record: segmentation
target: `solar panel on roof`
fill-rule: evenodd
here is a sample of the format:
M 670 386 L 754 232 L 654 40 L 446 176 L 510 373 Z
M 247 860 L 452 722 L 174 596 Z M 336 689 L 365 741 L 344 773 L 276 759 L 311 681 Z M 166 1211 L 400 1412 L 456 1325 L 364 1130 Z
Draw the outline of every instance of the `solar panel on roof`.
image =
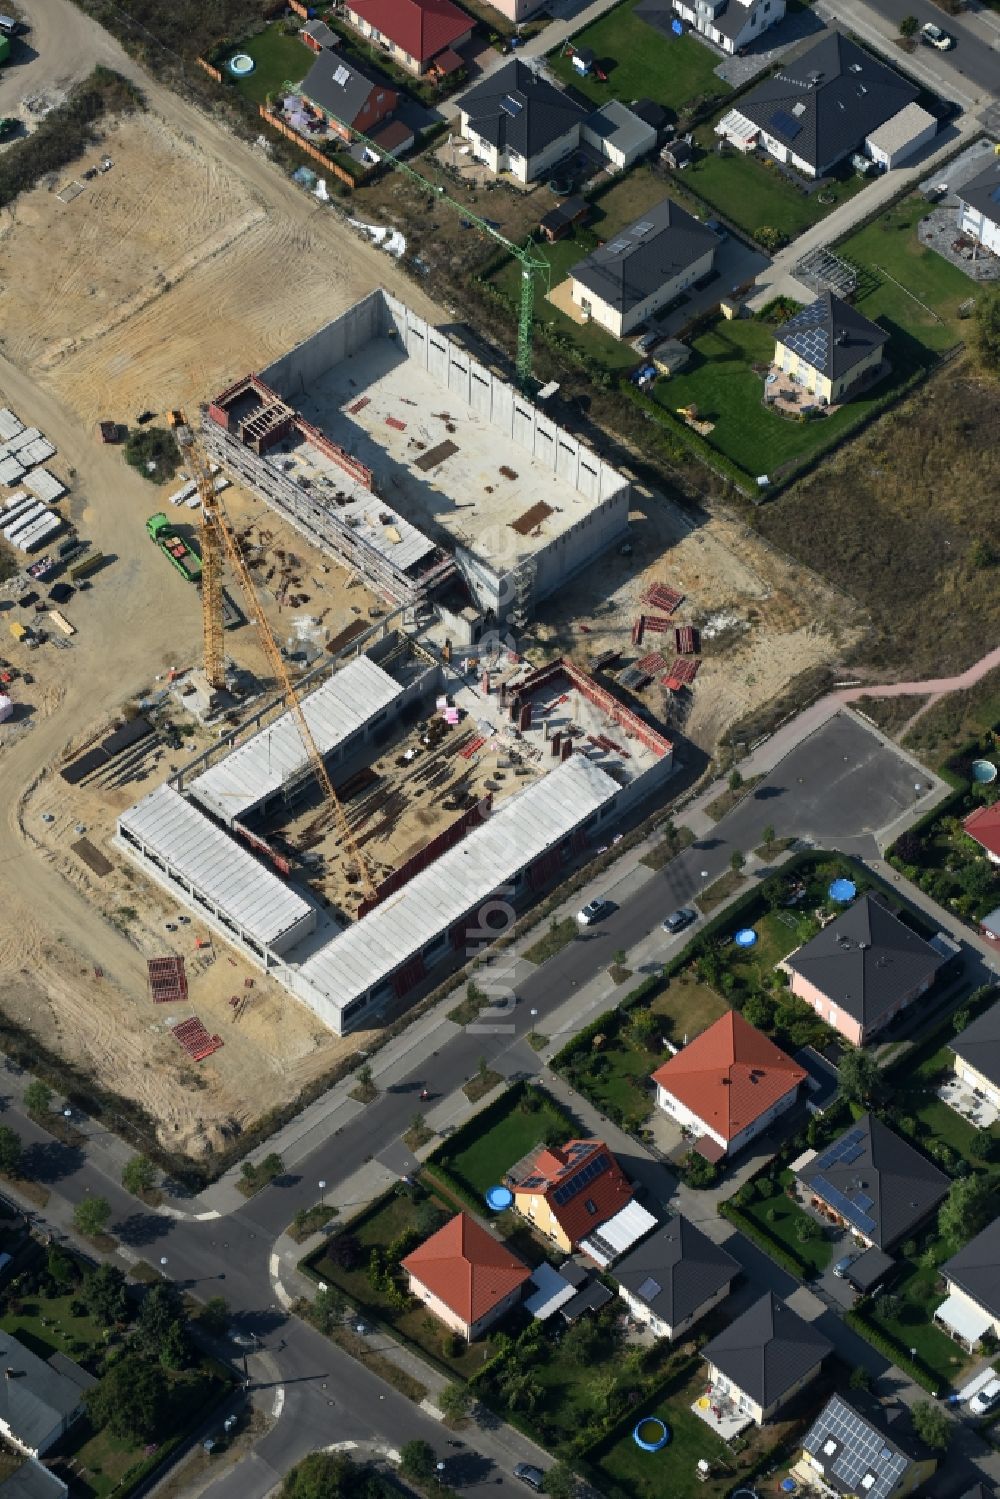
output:
M 570 1180 L 560 1187 L 553 1193 L 552 1200 L 557 1206 L 562 1206 L 582 1191 L 591 1181 L 604 1172 L 608 1164 L 607 1155 L 600 1154 L 587 1164 Z
M 639 1297 L 648 1302 L 652 1301 L 661 1293 L 662 1288 L 658 1282 L 652 1277 L 648 1277 L 638 1288 L 637 1293 Z
M 617 254 L 625 251 L 628 247 L 627 242 L 619 239 L 609 243 L 604 247 L 609 254 Z
M 645 221 L 635 225 L 630 232 L 635 237 L 640 237 L 652 230 L 656 226 L 651 222 Z
M 523 103 L 512 96 L 508 94 L 503 97 L 500 102 L 500 108 L 512 118 L 517 118 L 523 108 Z
M 837 1212 L 847 1221 L 853 1224 L 863 1234 L 870 1236 L 875 1233 L 877 1225 L 869 1215 L 858 1207 L 857 1203 L 831 1184 L 827 1179 L 821 1176 L 817 1176 L 811 1179 L 811 1185 L 827 1202 Z
M 785 110 L 776 110 L 770 118 L 769 127 L 792 141 L 801 131 L 803 125 Z
M 333 82 L 341 87 L 345 86 L 350 77 L 350 71 L 345 65 L 339 65 L 335 71 L 333 78 Z
M 841 1162 L 851 1163 L 864 1150 L 865 1130 L 858 1128 L 853 1128 L 828 1148 L 817 1160 L 817 1166 L 821 1169 L 827 1169 Z
M 852 1144 L 849 1149 L 840 1157 L 843 1164 L 851 1164 L 864 1152 L 864 1146 L 863 1142 Z
M 874 1205 L 874 1199 L 864 1193 L 860 1193 L 855 1196 L 854 1200 L 859 1209 L 866 1212 Z

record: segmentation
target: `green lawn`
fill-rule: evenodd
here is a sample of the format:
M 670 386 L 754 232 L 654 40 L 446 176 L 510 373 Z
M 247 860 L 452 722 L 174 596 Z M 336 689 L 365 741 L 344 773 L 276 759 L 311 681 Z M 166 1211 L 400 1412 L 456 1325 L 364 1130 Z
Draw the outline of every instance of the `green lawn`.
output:
M 589 1461 L 611 1492 L 625 1494 L 633 1499 L 694 1499 L 706 1495 L 713 1499 L 733 1486 L 730 1454 L 721 1439 L 691 1411 L 690 1406 L 704 1391 L 704 1376 L 700 1371 L 684 1386 L 653 1404 L 636 1411 L 613 1438 L 590 1455 Z M 659 1453 L 644 1452 L 634 1443 L 633 1430 L 639 1415 L 659 1417 L 671 1430 L 670 1445 Z M 716 1479 L 699 1483 L 697 1463 L 703 1458 L 722 1471 Z
M 88 1316 L 74 1316 L 70 1309 L 78 1294 L 75 1289 L 65 1296 L 53 1297 L 27 1296 L 21 1301 L 9 1296 L 0 1320 L 0 1327 L 17 1337 L 38 1356 L 45 1358 L 58 1351 L 86 1365 L 93 1354 L 104 1349 L 105 1343 L 102 1330 L 94 1319 Z M 17 1310 L 10 1310 L 12 1301 Z
M 530 1090 L 530 1095 L 540 1100 L 538 1108 L 526 1107 L 526 1101 L 530 1103 L 529 1090 L 514 1088 L 501 1099 L 498 1106 L 488 1108 L 482 1123 L 475 1117 L 458 1130 L 432 1157 L 432 1164 L 439 1165 L 464 1190 L 480 1200 L 489 1187 L 500 1182 L 505 1172 L 523 1156 L 546 1139 L 561 1133 L 562 1139 L 569 1138 L 572 1131 L 571 1121 L 558 1104 L 540 1089 Z
M 757 1227 L 765 1239 L 772 1237 L 781 1242 L 818 1275 L 829 1264 L 832 1248 L 830 1241 L 822 1235 L 804 1240 L 799 1238 L 797 1230 L 807 1223 L 816 1222 L 803 1209 L 796 1199 L 787 1195 L 785 1189 L 794 1182 L 793 1172 L 784 1169 L 773 1183 L 765 1175 L 756 1179 L 755 1185 L 759 1192 L 767 1191 L 767 1196 L 755 1195 L 751 1202 L 744 1202 L 737 1197 L 738 1210 Z
M 693 358 L 685 370 L 672 378 L 657 380 L 653 389 L 654 400 L 671 412 L 695 404 L 700 419 L 715 422 L 707 443 L 741 466 L 749 475 L 774 474 L 786 463 L 802 458 L 837 433 L 850 429 L 890 387 L 891 377 L 844 405 L 829 417 L 803 420 L 782 416 L 762 406 L 763 374 L 754 372 L 753 365 L 769 366 L 774 352 L 774 328 L 753 318 L 730 322 L 720 319 L 691 341 Z
M 593 48 L 599 69 L 607 75 L 604 83 L 593 74 L 583 79 L 576 73 L 568 56 L 554 55 L 548 59 L 553 73 L 599 105 L 613 98 L 626 102 L 646 96 L 677 113 L 697 100 L 728 95 L 731 88 L 713 73 L 720 58 L 691 35 L 669 38 L 632 14 L 640 0 L 625 1 L 573 38 L 576 45 Z
M 831 212 L 836 205 L 851 197 L 865 185 L 865 179 L 849 170 L 819 190 L 808 194 L 801 191 L 768 160 L 733 152 L 721 157 L 714 148 L 717 139 L 710 124 L 696 132 L 696 142 L 702 149 L 697 158 L 680 176 L 681 186 L 688 186 L 744 230 L 753 233 L 766 226 L 778 230 L 790 241 Z
M 633 368 L 637 362 L 637 356 L 626 341 L 621 342 L 594 323 L 579 325 L 547 299 L 548 287 L 540 277 L 534 281 L 534 309 L 537 320 L 552 326 L 590 358 L 598 360 L 608 369 L 624 371 Z M 539 248 L 551 265 L 550 287 L 555 288 L 568 276 L 570 268 L 598 246 L 597 236 L 583 228 L 573 236 Z M 519 262 L 511 260 L 490 278 L 518 305 L 521 291 L 521 276 Z
M 866 1307 L 865 1314 L 875 1327 L 889 1333 L 905 1349 L 915 1348 L 919 1357 L 940 1379 L 942 1388 L 955 1383 L 964 1367 L 972 1361 L 962 1347 L 935 1326 L 932 1319 L 934 1310 L 946 1297 L 936 1269 L 926 1269 L 916 1264 L 908 1269 L 901 1279 L 892 1283 L 890 1292 L 900 1303 L 898 1312 L 888 1317 L 878 1314 L 878 1297 Z
M 284 33 L 282 22 L 275 22 L 258 34 L 233 50 L 249 54 L 256 63 L 255 71 L 244 79 L 233 81 L 241 92 L 256 103 L 264 103 L 268 94 L 278 92 L 285 82 L 300 83 L 316 59 L 297 34 L 290 36 Z M 221 70 L 226 73 L 225 63 L 220 63 Z
M 928 208 L 923 199 L 914 195 L 903 200 L 870 224 L 836 246 L 836 252 L 865 270 L 855 304 L 865 315 L 904 333 L 929 353 L 942 353 L 955 345 L 962 335 L 958 306 L 976 293 L 976 284 L 943 257 L 920 244 L 915 227 Z
M 686 968 L 669 982 L 664 990 L 654 998 L 650 1006 L 651 1011 L 666 1022 L 663 1033 L 666 1038 L 677 1044 L 684 1044 L 684 1038 L 692 1039 L 723 1015 L 729 1007 L 724 999 L 710 986 L 701 982 L 693 968 Z

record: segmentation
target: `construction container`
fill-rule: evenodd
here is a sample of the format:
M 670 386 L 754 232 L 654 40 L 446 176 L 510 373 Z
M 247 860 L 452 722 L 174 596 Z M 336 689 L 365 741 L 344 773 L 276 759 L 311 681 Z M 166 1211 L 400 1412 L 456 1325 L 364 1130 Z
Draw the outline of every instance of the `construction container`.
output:
M 76 632 L 75 628 L 58 609 L 48 610 L 49 618 L 56 627 L 66 636 L 73 636 Z
M 90 574 L 103 562 L 103 554 L 99 549 L 89 552 L 67 570 L 69 578 L 75 582 Z

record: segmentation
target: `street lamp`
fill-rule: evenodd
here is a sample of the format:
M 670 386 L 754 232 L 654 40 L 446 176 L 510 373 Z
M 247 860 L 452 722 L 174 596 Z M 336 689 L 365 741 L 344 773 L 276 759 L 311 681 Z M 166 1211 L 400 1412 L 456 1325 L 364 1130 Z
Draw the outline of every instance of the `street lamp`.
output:
M 324 1198 L 327 1185 L 326 1181 L 323 1179 L 318 1180 L 318 1186 L 320 1194 L 320 1207 L 324 1206 Z
M 161 1273 L 166 1279 L 166 1268 L 168 1261 L 167 1256 L 161 1256 L 159 1261 L 161 1269 Z

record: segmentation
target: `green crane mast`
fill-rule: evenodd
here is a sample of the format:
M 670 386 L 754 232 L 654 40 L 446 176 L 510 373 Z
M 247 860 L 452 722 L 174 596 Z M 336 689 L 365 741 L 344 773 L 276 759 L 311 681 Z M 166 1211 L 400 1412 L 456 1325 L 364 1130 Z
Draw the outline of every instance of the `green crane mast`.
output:
M 536 277 L 542 277 L 548 291 L 550 283 L 551 265 L 544 256 L 528 247 L 516 245 L 491 224 L 449 196 L 444 187 L 431 182 L 407 164 L 398 160 L 366 136 L 335 116 L 329 115 L 330 119 L 341 125 L 394 169 L 406 175 L 456 212 L 459 216 L 502 245 L 519 261 L 521 270 L 521 289 L 518 326 L 517 353 L 517 372 L 519 385 L 525 390 L 530 385 L 535 285 Z M 286 94 L 299 92 L 294 84 L 287 82 L 283 86 Z

